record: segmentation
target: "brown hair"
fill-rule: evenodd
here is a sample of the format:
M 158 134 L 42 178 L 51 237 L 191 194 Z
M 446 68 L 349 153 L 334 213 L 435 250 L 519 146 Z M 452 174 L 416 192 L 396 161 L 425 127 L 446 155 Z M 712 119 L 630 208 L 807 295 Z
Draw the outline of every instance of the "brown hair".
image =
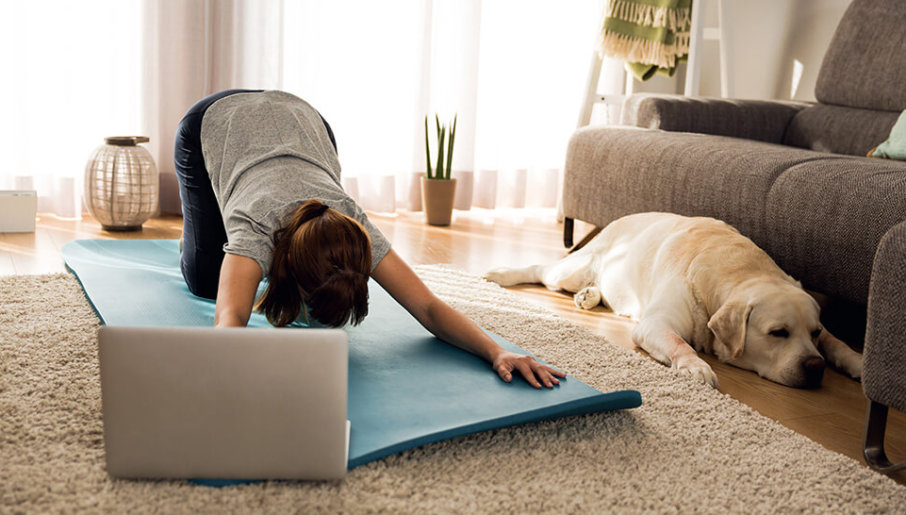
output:
M 293 323 L 307 304 L 311 314 L 317 321 L 330 326 L 338 327 L 349 321 L 354 325 L 360 323 L 368 312 L 368 278 L 372 262 L 370 238 L 358 222 L 317 200 L 308 200 L 294 212 L 288 224 L 276 232 L 273 256 L 266 289 L 256 303 L 255 309 L 264 313 L 271 324 L 279 327 Z

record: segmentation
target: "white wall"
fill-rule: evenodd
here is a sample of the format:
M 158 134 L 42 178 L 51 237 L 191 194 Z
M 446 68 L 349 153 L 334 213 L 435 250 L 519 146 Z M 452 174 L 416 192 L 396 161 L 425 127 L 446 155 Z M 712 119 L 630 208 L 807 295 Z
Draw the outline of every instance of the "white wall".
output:
M 850 0 L 723 0 L 724 18 L 730 30 L 727 45 L 730 52 L 731 96 L 735 98 L 766 99 L 791 99 L 814 102 L 815 83 L 828 44 Z M 718 41 L 705 41 L 703 45 L 700 96 L 721 96 L 719 46 Z M 634 92 L 683 93 L 684 67 L 673 78 L 657 77 L 645 83 L 634 82 Z M 719 27 L 719 0 L 696 0 L 704 2 L 705 27 Z
M 787 41 L 782 49 L 784 58 L 781 64 L 781 73 L 776 84 L 774 94 L 776 98 L 791 98 L 797 100 L 814 101 L 815 84 L 824 54 L 838 24 L 851 0 L 798 0 L 794 2 L 797 7 L 790 12 L 789 25 L 792 29 L 787 32 Z M 802 64 L 802 71 L 797 88 L 791 89 L 796 83 L 794 73 L 796 60 Z

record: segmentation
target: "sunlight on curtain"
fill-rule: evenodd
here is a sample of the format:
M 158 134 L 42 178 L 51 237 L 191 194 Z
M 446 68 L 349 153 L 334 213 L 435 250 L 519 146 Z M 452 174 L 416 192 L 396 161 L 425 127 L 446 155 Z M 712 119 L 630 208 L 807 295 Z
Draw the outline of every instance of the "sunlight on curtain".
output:
M 300 0 L 284 4 L 284 88 L 310 101 L 325 117 L 336 132 L 345 185 L 368 210 L 391 211 L 397 208 L 420 209 L 417 178 L 424 172 L 424 116 L 438 112 L 443 116 L 459 113 L 454 168 L 461 181 L 456 207 L 555 206 L 566 146 L 578 118 L 589 61 L 594 45 L 603 1 L 492 0 L 436 1 L 413 0 L 367 1 Z
M 488 0 L 482 3 L 477 119 L 476 155 L 473 169 L 477 171 L 475 204 L 481 207 L 555 207 L 559 196 L 558 187 L 569 138 L 575 130 L 584 93 L 589 61 L 593 51 L 603 4 L 597 0 L 562 2 L 539 0 Z
M 396 178 L 411 172 L 418 162 L 414 157 L 423 145 L 422 94 L 424 41 L 427 2 L 421 0 L 357 1 L 304 0 L 286 3 L 284 17 L 284 88 L 307 100 L 320 111 L 335 132 L 345 186 L 368 209 L 392 212 L 396 207 Z
M 141 104 L 142 112 L 142 131 L 152 139 L 147 146 L 157 162 L 160 173 L 161 213 L 179 213 L 181 209 L 173 159 L 173 147 L 177 126 L 188 109 L 205 96 L 226 89 L 282 89 L 282 24 L 283 0 L 141 0 L 143 70 Z
M 60 0 L 31 0 L 0 3 L 0 64 L 4 79 L 0 84 L 0 177 L 0 189 L 37 189 L 39 196 L 38 212 L 52 212 L 64 217 L 80 217 L 82 210 L 81 196 L 84 168 L 91 151 L 102 143 L 105 136 L 134 134 L 140 130 L 140 106 L 139 3 L 114 0 L 94 0 L 87 2 Z

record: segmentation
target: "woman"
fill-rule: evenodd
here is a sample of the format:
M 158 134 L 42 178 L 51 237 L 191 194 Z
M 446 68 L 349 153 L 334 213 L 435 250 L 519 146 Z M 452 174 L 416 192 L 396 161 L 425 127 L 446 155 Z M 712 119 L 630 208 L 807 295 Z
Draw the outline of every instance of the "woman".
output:
M 367 283 L 369 274 L 428 330 L 444 341 L 484 358 L 504 381 L 510 382 L 515 371 L 536 388 L 555 386 L 565 374 L 525 356 L 505 351 L 469 320 L 436 297 L 394 251 L 358 205 L 342 190 L 336 144 L 330 125 L 307 102 L 283 91 L 229 90 L 206 97 L 191 108 L 180 123 L 176 136 L 175 161 L 184 215 L 181 270 L 192 294 L 216 300 L 215 323 L 217 327 L 246 326 L 253 308 L 263 311 L 272 325 L 286 326 L 307 310 L 319 322 L 333 326 L 360 322 L 367 313 Z M 269 284 L 257 304 L 255 298 L 259 282 L 266 276 Z

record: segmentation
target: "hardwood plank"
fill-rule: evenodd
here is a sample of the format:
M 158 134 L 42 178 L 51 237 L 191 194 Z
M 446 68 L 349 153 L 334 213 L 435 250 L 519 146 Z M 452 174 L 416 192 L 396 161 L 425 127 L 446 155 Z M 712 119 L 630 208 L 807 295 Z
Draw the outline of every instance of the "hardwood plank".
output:
M 32 274 L 55 273 L 66 271 L 61 256 L 46 232 L 39 229 L 32 233 L 0 233 L 0 247 L 10 254 L 16 274 Z
M 79 220 L 62 219 L 51 215 L 41 214 L 37 220 L 35 233 L 0 233 L 0 275 L 21 274 L 39 274 L 65 272 L 65 266 L 60 255 L 60 249 L 69 241 L 76 239 L 170 239 L 180 237 L 182 223 L 181 216 L 168 216 L 153 218 L 145 223 L 140 231 L 118 233 L 103 230 L 99 224 L 89 216 Z
M 845 455 L 864 464 L 861 446 L 863 417 L 856 416 L 851 410 L 839 411 L 835 410 L 830 413 L 789 419 L 781 421 L 783 425 L 818 442 L 828 449 Z M 894 461 L 906 459 L 906 450 L 902 434 L 898 435 L 892 434 L 891 430 L 902 427 L 903 419 L 891 423 L 885 444 L 888 455 Z M 906 484 L 906 471 L 890 476 L 901 483 Z M 863 397 L 857 405 L 864 406 L 867 402 Z M 896 412 L 899 418 L 903 417 L 902 413 Z
M 66 242 L 76 239 L 169 239 L 180 238 L 182 223 L 181 217 L 170 215 L 153 218 L 145 222 L 139 231 L 115 232 L 103 230 L 97 221 L 87 215 L 81 220 L 67 220 L 47 215 L 41 215 L 36 228 L 47 232 L 57 248 L 61 248 Z
M 11 255 L 8 251 L 0 250 L 0 276 L 12 275 L 16 275 L 15 268 L 12 259 Z M 2 249 L 2 244 L 0 244 L 0 249 Z
M 80 239 L 107 239 L 111 237 L 104 234 L 104 233 L 97 224 L 84 221 L 62 220 L 57 218 L 46 216 L 42 216 L 37 225 L 37 230 L 46 231 L 58 251 L 69 241 Z

